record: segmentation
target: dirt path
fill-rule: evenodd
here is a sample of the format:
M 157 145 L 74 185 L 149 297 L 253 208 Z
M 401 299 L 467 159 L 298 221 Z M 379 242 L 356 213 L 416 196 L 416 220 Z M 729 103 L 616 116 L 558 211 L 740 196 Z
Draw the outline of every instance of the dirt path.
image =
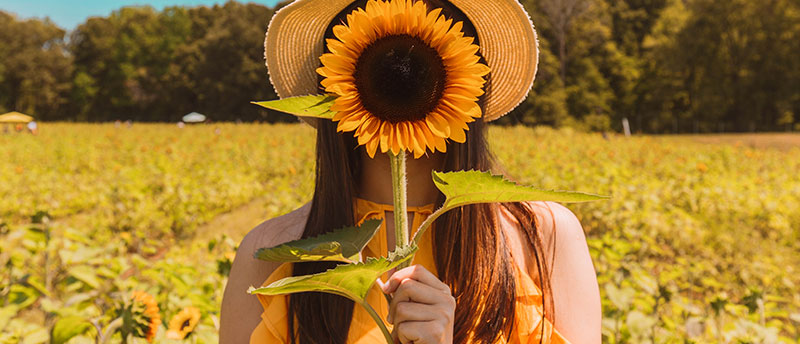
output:
M 267 201 L 262 198 L 258 198 L 231 211 L 217 216 L 207 223 L 198 228 L 195 237 L 191 240 L 209 240 L 218 236 L 223 233 L 227 234 L 230 237 L 237 243 L 253 228 L 268 218 Z
M 772 148 L 782 150 L 789 150 L 793 148 L 800 148 L 800 134 L 796 133 L 754 133 L 750 134 L 718 134 L 696 135 L 674 135 L 673 137 L 689 138 L 697 142 L 713 144 L 722 144 L 739 145 L 759 149 Z

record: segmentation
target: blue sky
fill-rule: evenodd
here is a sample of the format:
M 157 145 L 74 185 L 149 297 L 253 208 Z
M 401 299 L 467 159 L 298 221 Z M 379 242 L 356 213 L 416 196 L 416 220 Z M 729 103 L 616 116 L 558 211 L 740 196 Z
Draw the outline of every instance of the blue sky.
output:
M 69 30 L 73 29 L 87 18 L 91 16 L 107 16 L 114 10 L 125 6 L 142 5 L 150 5 L 159 10 L 165 7 L 178 5 L 185 6 L 224 4 L 224 0 L 219 1 L 209 0 L 84 0 L 74 1 L 52 0 L 0 0 L 0 10 L 14 13 L 21 18 L 37 17 L 41 18 L 48 17 L 61 27 Z M 238 0 L 242 2 L 260 3 L 269 6 L 274 6 L 279 0 Z

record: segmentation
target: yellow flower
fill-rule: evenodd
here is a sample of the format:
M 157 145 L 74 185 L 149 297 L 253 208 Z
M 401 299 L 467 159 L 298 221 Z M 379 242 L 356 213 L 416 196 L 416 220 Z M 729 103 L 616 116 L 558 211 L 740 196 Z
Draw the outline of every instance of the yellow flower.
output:
M 191 333 L 192 333 L 199 322 L 201 315 L 200 311 L 194 307 L 187 307 L 177 314 L 173 316 L 169 323 L 168 331 L 166 335 L 168 339 L 183 339 Z
M 328 52 L 320 57 L 322 66 L 316 70 L 324 78 L 321 83 L 325 90 L 338 96 L 330 110 L 337 112 L 333 119 L 338 122 L 337 130 L 341 132 L 353 132 L 360 145 L 364 145 L 372 158 L 379 147 L 383 153 L 390 151 L 394 154 L 404 151 L 413 152 L 415 159 L 429 151 L 445 152 L 448 139 L 461 143 L 465 142 L 467 125 L 483 115 L 477 100 L 484 92 L 485 77 L 490 71 L 489 67 L 479 62 L 478 46 L 474 44 L 474 38 L 464 35 L 462 22 L 456 22 L 441 15 L 441 8 L 428 12 L 425 2 L 409 0 L 369 0 L 364 9 L 360 8 L 347 15 L 345 23 L 332 27 L 336 39 L 327 39 Z
M 161 319 L 159 312 L 159 308 L 153 296 L 145 292 L 139 291 L 134 291 L 132 295 L 134 315 L 137 319 L 139 316 L 143 317 L 146 322 L 140 324 L 142 331 L 141 336 L 145 338 L 148 342 L 152 342 L 160 323 Z

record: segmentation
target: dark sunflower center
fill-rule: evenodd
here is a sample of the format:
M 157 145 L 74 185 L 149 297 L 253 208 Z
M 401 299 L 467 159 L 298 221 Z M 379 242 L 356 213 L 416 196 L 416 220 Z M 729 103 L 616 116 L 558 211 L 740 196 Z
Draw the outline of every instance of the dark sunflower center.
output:
M 360 99 L 365 109 L 380 119 L 391 122 L 411 121 L 422 119 L 430 112 L 436 108 L 443 94 L 446 83 L 446 70 L 443 62 L 437 51 L 418 38 L 408 35 L 393 35 L 378 39 L 365 49 L 357 61 L 354 76 Z
M 190 320 L 186 319 L 188 320 L 186 320 L 181 324 L 180 329 L 181 331 L 190 326 Z

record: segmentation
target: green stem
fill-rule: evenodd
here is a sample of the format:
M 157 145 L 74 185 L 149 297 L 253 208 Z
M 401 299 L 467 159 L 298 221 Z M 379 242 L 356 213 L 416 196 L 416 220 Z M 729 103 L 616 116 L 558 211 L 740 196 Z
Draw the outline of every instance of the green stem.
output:
M 103 335 L 103 339 L 101 342 L 104 344 L 109 343 L 111 338 L 114 334 L 123 324 L 123 318 L 119 317 L 110 323 L 106 329 Z M 122 337 L 123 342 L 127 342 L 127 336 L 123 333 Z
M 452 208 L 442 207 L 431 214 L 420 226 L 417 230 L 412 240 L 411 245 L 418 246 L 423 234 L 432 224 L 435 220 L 443 214 Z M 411 265 L 411 260 L 408 260 L 398 265 L 397 269 L 399 270 L 407 267 Z
M 405 151 L 401 151 L 398 155 L 389 154 L 391 165 L 392 178 L 393 200 L 394 211 L 395 233 L 395 250 L 408 245 L 408 223 L 407 200 L 406 160 L 406 155 Z
M 447 207 L 442 207 L 431 214 L 420 226 L 417 230 L 412 240 L 411 245 L 418 246 L 424 232 L 431 227 L 432 223 L 439 217 L 443 214 L 452 209 Z M 397 266 L 397 270 L 410 266 L 412 260 L 408 260 Z
M 382 319 L 372 307 L 365 301 L 361 303 L 361 305 L 375 321 L 381 330 L 388 344 L 395 344 L 391 333 L 388 329 L 384 323 Z
M 436 219 L 451 209 L 445 206 L 444 206 L 434 212 L 427 218 L 421 223 L 414 236 L 412 241 L 413 245 L 418 245 L 424 233 L 432 224 Z

